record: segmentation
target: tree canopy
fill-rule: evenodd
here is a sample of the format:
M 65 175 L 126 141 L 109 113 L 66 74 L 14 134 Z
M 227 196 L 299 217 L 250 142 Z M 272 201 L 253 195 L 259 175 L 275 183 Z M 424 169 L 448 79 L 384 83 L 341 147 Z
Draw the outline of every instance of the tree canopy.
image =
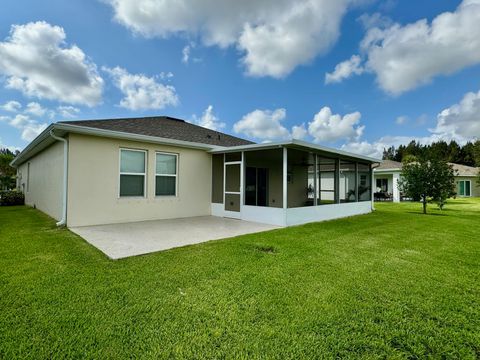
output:
M 400 189 L 406 196 L 411 198 L 416 201 L 422 201 L 423 207 L 423 213 L 427 214 L 427 205 L 428 201 L 433 201 L 437 203 L 442 210 L 447 199 L 455 194 L 455 188 L 454 171 L 452 167 L 444 160 L 437 158 L 428 159 L 424 157 L 404 162 L 402 172 L 402 178 L 399 183 Z
M 402 162 L 407 155 L 412 155 L 418 158 L 434 159 L 433 158 L 444 160 L 446 162 L 461 164 L 469 166 L 480 166 L 480 141 L 477 140 L 476 143 L 469 142 L 462 146 L 455 141 L 448 143 L 444 141 L 435 142 L 429 145 L 422 145 L 420 142 L 412 141 L 407 145 L 401 145 L 397 148 L 393 146 L 383 150 L 383 160 L 392 160 Z
M 15 158 L 16 154 L 5 147 L 4 149 L 0 149 L 0 190 L 5 189 L 10 189 L 15 187 L 15 178 L 16 172 L 15 168 L 10 166 L 10 162 Z

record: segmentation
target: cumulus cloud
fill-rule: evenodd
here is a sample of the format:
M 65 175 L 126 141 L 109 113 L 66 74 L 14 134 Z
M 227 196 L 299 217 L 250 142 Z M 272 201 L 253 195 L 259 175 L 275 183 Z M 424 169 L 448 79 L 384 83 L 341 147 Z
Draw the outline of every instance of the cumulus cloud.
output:
M 396 24 L 384 29 L 376 27 L 369 30 L 362 42 L 361 47 L 368 57 L 366 67 L 376 74 L 378 84 L 386 92 L 397 95 L 429 82 L 436 76 L 450 74 L 472 65 L 480 63 L 480 28 L 479 24 L 480 14 L 480 0 L 464 0 L 454 12 L 446 12 L 439 15 L 429 24 L 426 18 L 404 26 Z
M 308 133 L 304 123 L 300 124 L 302 125 L 296 125 L 292 127 L 292 138 L 294 139 L 303 140 L 306 136 L 307 138 Z
M 205 45 L 222 47 L 235 46 L 243 52 L 242 62 L 245 66 L 247 74 L 255 76 L 285 77 L 298 66 L 309 62 L 316 56 L 327 50 L 336 40 L 339 34 L 339 24 L 349 5 L 357 0 L 339 0 L 335 1 L 325 0 L 300 0 L 293 3 L 288 0 L 247 0 L 243 1 L 229 0 L 222 1 L 200 0 L 194 2 L 153 0 L 104 0 L 114 8 L 115 19 L 134 32 L 149 37 L 157 36 L 163 38 L 173 35 L 185 35 L 199 36 Z
M 337 64 L 333 72 L 331 73 L 326 73 L 325 78 L 325 83 L 327 84 L 340 82 L 354 75 L 358 75 L 362 74 L 364 70 L 361 64 L 361 58 L 357 55 L 353 55 L 350 59 Z
M 219 130 L 225 127 L 227 125 L 223 122 L 214 114 L 212 104 L 211 106 L 210 104 L 199 119 L 195 114 L 193 117 L 193 122 L 200 126 L 213 130 Z
M 352 141 L 361 137 L 363 133 L 365 126 L 359 124 L 361 117 L 360 112 L 349 113 L 343 116 L 336 114 L 332 114 L 330 107 L 323 107 L 314 117 L 314 118 L 308 125 L 308 133 L 313 137 L 315 142 L 333 142 L 346 139 Z
M 461 144 L 480 139 L 480 91 L 466 93 L 459 103 L 454 104 L 438 113 L 437 118 L 437 122 L 435 128 L 429 129 L 430 134 L 422 137 L 414 136 L 384 136 L 372 142 L 358 140 L 354 141 L 348 142 L 342 146 L 343 150 L 359 153 L 377 158 L 381 158 L 383 154 L 383 150 L 392 146 L 405 145 L 414 140 L 423 144 L 429 144 L 440 141 L 456 141 Z M 417 119 L 417 123 L 424 120 L 426 116 L 422 115 Z
M 17 112 L 21 109 L 22 105 L 17 101 L 12 101 L 14 100 L 10 101 L 9 101 L 4 104 L 0 106 L 0 109 L 10 112 Z
M 184 64 L 188 64 L 189 62 L 191 49 L 190 45 L 186 45 L 182 50 L 182 61 Z
M 463 99 L 460 102 L 449 107 L 440 112 L 437 116 L 437 123 L 435 128 L 431 130 L 434 134 L 460 140 L 460 141 L 465 140 L 480 139 L 480 91 L 478 92 L 470 92 L 464 95 Z
M 43 107 L 37 102 L 32 102 L 28 103 L 24 111 L 26 113 L 30 114 L 34 116 L 40 117 L 45 115 L 47 111 L 47 109 Z
M 64 118 L 73 118 L 75 117 L 80 113 L 80 109 L 77 108 L 72 106 L 59 106 L 58 108 L 57 106 L 57 111 L 60 116 Z
M 286 139 L 290 137 L 290 133 L 281 123 L 286 117 L 286 110 L 282 108 L 274 110 L 255 110 L 242 117 L 242 119 L 235 123 L 233 128 L 236 133 L 245 135 L 249 137 L 264 140 L 273 140 Z
M 64 29 L 58 26 L 53 26 L 45 21 L 27 23 L 23 25 L 13 25 L 9 36 L 4 42 L 0 42 L 0 73 L 6 76 L 6 87 L 20 91 L 27 96 L 61 101 L 61 102 L 91 106 L 97 105 L 101 101 L 103 86 L 103 81 L 97 72 L 95 64 L 88 60 L 83 51 L 75 45 L 68 46 L 65 41 L 66 37 Z
M 174 87 L 170 85 L 166 85 L 162 84 L 157 81 L 159 77 L 148 77 L 142 74 L 131 74 L 121 67 L 109 68 L 104 67 L 103 70 L 110 74 L 117 88 L 123 93 L 124 97 L 120 102 L 120 106 L 132 110 L 162 109 L 168 106 L 176 106 L 179 102 L 178 96 Z
M 27 115 L 23 114 L 18 114 L 13 117 L 2 116 L 0 120 L 1 120 L 21 131 L 21 138 L 26 141 L 31 141 L 39 134 L 48 126 L 46 123 L 41 123 L 31 118 Z

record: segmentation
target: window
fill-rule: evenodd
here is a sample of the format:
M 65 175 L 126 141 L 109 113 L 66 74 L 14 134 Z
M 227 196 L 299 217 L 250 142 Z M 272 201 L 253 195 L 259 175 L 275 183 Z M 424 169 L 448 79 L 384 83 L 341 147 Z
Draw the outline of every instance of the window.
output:
M 134 150 L 120 149 L 120 189 L 119 193 L 120 197 L 127 197 L 138 196 L 145 197 L 146 165 L 146 151 L 142 150 Z
M 178 154 L 156 153 L 156 161 L 155 192 L 156 196 L 176 196 L 177 192 L 177 160 Z
M 471 196 L 471 181 L 469 180 L 462 180 L 458 182 L 459 188 L 459 195 L 462 196 Z
M 382 178 L 378 179 L 376 179 L 376 182 L 377 192 L 385 192 L 385 194 L 388 190 L 388 179 Z

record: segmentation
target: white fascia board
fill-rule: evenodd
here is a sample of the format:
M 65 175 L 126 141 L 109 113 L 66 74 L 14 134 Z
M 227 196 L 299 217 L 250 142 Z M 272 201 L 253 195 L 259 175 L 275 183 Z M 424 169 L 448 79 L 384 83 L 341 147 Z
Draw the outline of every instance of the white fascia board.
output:
M 399 168 L 385 169 L 379 169 L 375 168 L 374 171 L 376 173 L 393 173 L 400 172 L 403 170 Z
M 329 153 L 343 156 L 353 158 L 365 160 L 372 163 L 381 163 L 382 160 L 366 156 L 344 151 L 307 142 L 299 140 L 293 139 L 289 141 L 274 142 L 259 144 L 242 145 L 238 146 L 230 147 L 222 147 L 209 151 L 212 153 L 222 153 L 244 151 L 263 150 L 282 147 L 295 146 L 295 145 L 309 149 L 317 150 Z

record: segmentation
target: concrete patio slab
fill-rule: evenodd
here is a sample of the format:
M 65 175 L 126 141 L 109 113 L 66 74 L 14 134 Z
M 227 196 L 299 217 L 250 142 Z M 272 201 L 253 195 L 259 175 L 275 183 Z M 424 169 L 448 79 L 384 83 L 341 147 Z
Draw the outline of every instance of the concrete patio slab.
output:
M 111 258 L 117 259 L 180 247 L 187 245 L 196 244 L 212 240 L 222 239 L 247 234 L 271 230 L 279 227 L 271 225 L 226 218 L 210 216 L 149 221 L 69 228 L 71 231 L 77 234 Z

